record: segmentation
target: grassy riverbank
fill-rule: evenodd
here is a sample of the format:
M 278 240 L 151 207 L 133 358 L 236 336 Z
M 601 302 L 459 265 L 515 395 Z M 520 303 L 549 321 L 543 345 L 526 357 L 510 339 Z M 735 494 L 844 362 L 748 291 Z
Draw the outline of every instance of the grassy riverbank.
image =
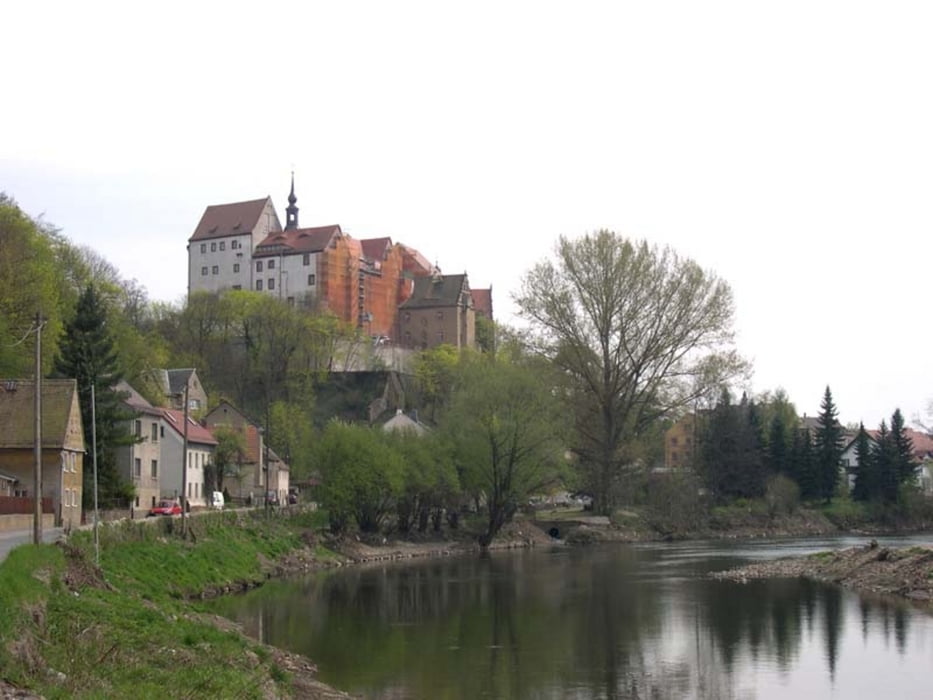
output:
M 5 682 L 48 698 L 103 697 L 345 697 L 313 681 L 313 666 L 310 661 L 258 643 L 242 635 L 233 625 L 201 613 L 196 600 L 203 594 L 241 589 L 261 583 L 292 557 L 292 567 L 324 565 L 335 556 L 314 543 L 313 530 L 320 524 L 313 513 L 252 513 L 228 512 L 190 518 L 188 537 L 179 535 L 180 519 L 110 525 L 101 528 L 100 567 L 95 567 L 93 542 L 90 532 L 75 533 L 64 546 L 27 546 L 14 550 L 0 568 L 0 668 Z

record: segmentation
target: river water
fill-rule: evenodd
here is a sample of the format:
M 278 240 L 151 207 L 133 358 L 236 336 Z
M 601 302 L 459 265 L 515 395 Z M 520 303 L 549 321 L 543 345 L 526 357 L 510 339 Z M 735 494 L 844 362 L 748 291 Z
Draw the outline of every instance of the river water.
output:
M 871 698 L 933 698 L 933 616 L 900 600 L 860 595 L 836 586 L 797 580 L 754 581 L 744 584 L 709 579 L 707 573 L 761 560 L 865 543 L 865 539 L 832 538 L 733 542 L 701 542 L 542 549 L 345 568 L 269 584 L 249 594 L 216 601 L 216 611 L 243 624 L 249 634 L 268 643 L 307 655 L 319 665 L 321 681 L 366 698 L 465 699 L 488 698 L 544 699 L 585 698 Z M 933 538 L 878 538 L 886 546 L 930 544 Z

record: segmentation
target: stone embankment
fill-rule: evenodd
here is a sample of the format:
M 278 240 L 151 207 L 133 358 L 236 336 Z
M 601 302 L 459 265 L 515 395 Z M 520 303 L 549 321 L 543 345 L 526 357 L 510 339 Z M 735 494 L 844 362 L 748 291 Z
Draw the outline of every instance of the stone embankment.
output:
M 802 577 L 839 584 L 854 590 L 899 596 L 929 605 L 933 603 L 933 547 L 914 547 L 903 549 L 888 549 L 872 541 L 863 546 L 749 565 L 736 569 L 713 574 L 714 578 L 742 582 L 754 579 L 771 578 L 793 578 Z

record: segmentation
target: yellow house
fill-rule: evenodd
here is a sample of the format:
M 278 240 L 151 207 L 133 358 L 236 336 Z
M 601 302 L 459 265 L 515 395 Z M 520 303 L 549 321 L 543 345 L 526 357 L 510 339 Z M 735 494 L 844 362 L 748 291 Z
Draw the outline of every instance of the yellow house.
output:
M 55 525 L 70 528 L 80 525 L 82 518 L 82 496 L 83 462 L 85 448 L 76 379 L 43 379 L 41 399 L 41 446 L 43 517 L 43 526 Z M 24 514 L 20 512 L 25 501 L 32 503 L 35 496 L 35 419 L 34 414 L 35 384 L 33 380 L 0 380 L 0 471 L 3 475 L 4 487 L 0 500 L 0 528 L 24 529 L 29 527 L 31 509 Z
M 680 419 L 666 431 L 664 441 L 665 468 L 670 469 L 692 468 L 695 464 L 696 452 L 698 447 L 696 443 L 696 423 L 695 416 L 691 414 Z

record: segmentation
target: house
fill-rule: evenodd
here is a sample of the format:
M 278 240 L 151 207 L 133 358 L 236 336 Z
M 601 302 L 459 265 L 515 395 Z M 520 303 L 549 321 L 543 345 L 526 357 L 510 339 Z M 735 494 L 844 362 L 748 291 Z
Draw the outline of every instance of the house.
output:
M 412 417 L 405 414 L 399 407 L 394 415 L 382 425 L 382 430 L 386 432 L 398 432 L 402 433 L 407 432 L 418 436 L 422 436 L 428 432 L 428 428 L 417 420 L 417 417 Z
M 204 507 L 208 505 L 207 497 L 213 486 L 206 483 L 205 468 L 212 463 L 212 455 L 217 442 L 210 430 L 189 416 L 186 421 L 184 412 L 176 409 L 161 409 L 160 437 L 162 458 L 159 480 L 162 498 L 180 499 L 183 493 L 192 507 Z M 187 442 L 187 469 L 183 479 L 184 450 Z
M 415 278 L 411 297 L 400 305 L 396 337 L 399 343 L 408 348 L 425 349 L 443 344 L 448 344 L 458 348 L 475 347 L 475 312 L 467 275 L 443 275 L 436 268 L 432 276 Z
M 44 527 L 55 525 L 68 529 L 80 525 L 82 520 L 82 498 L 85 445 L 76 379 L 42 379 L 41 384 L 41 491 Z M 11 500 L 35 498 L 35 380 L 0 380 L 0 475 L 0 494 Z M 29 527 L 13 518 L 5 521 L 13 527 Z
M 147 379 L 156 385 L 161 395 L 165 397 L 165 404 L 177 410 L 184 410 L 184 397 L 187 389 L 189 413 L 197 414 L 205 409 L 207 405 L 207 394 L 197 375 L 196 369 L 189 368 L 181 369 L 159 369 L 153 370 L 147 375 Z
M 256 503 L 266 491 L 275 491 L 280 502 L 287 498 L 290 484 L 290 469 L 288 464 L 266 445 L 262 428 L 229 402 L 222 400 L 219 405 L 205 415 L 203 422 L 212 432 L 222 427 L 228 428 L 238 432 L 243 436 L 244 452 L 241 463 L 224 474 L 223 488 L 234 498 Z
M 917 478 L 917 484 L 925 495 L 933 495 L 933 437 L 924 432 L 906 428 L 905 433 L 910 440 L 913 448 L 913 456 L 918 465 Z M 853 434 L 847 434 L 847 440 L 841 458 L 841 464 L 847 478 L 849 489 L 854 488 L 856 475 L 859 466 L 856 451 L 858 433 Z M 866 430 L 871 443 L 874 444 L 879 434 L 879 430 Z
M 115 452 L 118 469 L 122 477 L 132 483 L 136 492 L 134 510 L 149 511 L 163 495 L 160 482 L 162 459 L 161 447 L 164 437 L 163 408 L 155 407 L 126 382 L 122 380 L 115 388 L 125 396 L 124 403 L 135 415 L 131 422 L 130 433 L 138 439 L 134 444 L 118 447 Z
M 696 460 L 698 444 L 696 418 L 694 414 L 688 414 L 676 422 L 665 432 L 664 441 L 664 465 L 666 469 L 676 469 L 693 468 L 696 464 Z

